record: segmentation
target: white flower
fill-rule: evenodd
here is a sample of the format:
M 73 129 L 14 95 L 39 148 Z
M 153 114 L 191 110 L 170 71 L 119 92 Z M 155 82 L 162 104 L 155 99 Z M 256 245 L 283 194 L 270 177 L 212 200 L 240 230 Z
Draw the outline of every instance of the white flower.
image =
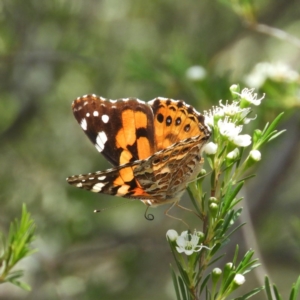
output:
M 242 109 L 239 106 L 239 102 L 235 101 L 234 101 L 230 104 L 229 105 L 227 100 L 225 106 L 220 99 L 219 104 L 222 108 L 224 113 L 224 115 L 231 116 L 233 116 L 241 112 Z
M 262 100 L 263 100 L 264 96 L 264 94 L 261 98 L 257 99 L 257 93 L 253 93 L 254 89 L 255 88 L 250 89 L 246 88 L 244 88 L 240 94 L 238 93 L 234 93 L 241 97 L 241 102 L 246 102 L 250 104 L 252 104 L 256 106 L 260 105 Z
M 229 121 L 226 117 L 224 121 L 220 119 L 218 122 L 218 126 L 219 128 L 220 134 L 228 138 L 228 140 L 232 142 L 236 145 L 240 147 L 245 147 L 251 144 L 251 138 L 248 134 L 243 135 L 239 135 L 239 134 L 242 130 L 243 126 L 241 125 L 237 126 L 232 122 Z
M 255 117 L 251 118 L 244 118 L 243 120 L 243 124 L 247 124 L 251 122 L 249 121 L 252 121 L 256 119 L 257 118 L 257 114 Z
M 183 231 L 179 237 L 177 238 L 176 242 L 178 246 L 176 249 L 179 253 L 183 253 L 183 251 L 186 255 L 190 255 L 194 253 L 194 252 L 198 252 L 203 248 L 209 248 L 202 245 L 198 245 L 201 234 L 196 232 L 196 230 L 193 234 L 189 234 L 188 231 Z
M 206 76 L 206 71 L 202 66 L 196 65 L 187 69 L 186 73 L 186 77 L 191 80 L 194 81 L 199 81 L 205 78 Z
M 239 152 L 240 153 L 238 148 L 235 148 L 234 150 L 228 153 L 226 157 L 228 158 L 226 159 L 233 160 L 235 159 L 239 156 Z
M 213 127 L 214 125 L 214 120 L 218 120 L 224 116 L 224 110 L 220 107 L 215 107 L 213 106 L 211 110 L 207 111 L 204 111 L 205 121 L 206 124 Z
M 255 161 L 260 161 L 261 159 L 261 152 L 258 150 L 251 150 L 250 153 L 250 157 Z
M 168 240 L 173 241 L 174 241 L 178 238 L 178 234 L 175 230 L 171 229 L 167 231 L 166 235 Z
M 225 118 L 225 120 L 221 120 L 221 118 L 218 122 L 218 125 L 221 136 L 222 135 L 226 137 L 230 140 L 231 140 L 235 137 L 242 131 L 242 127 L 241 125 L 237 126 L 234 123 L 230 122 L 229 122 L 228 118 Z
M 229 105 L 227 100 L 225 105 L 223 105 L 221 99 L 219 103 L 223 111 L 225 116 L 227 116 L 231 117 L 231 119 L 235 120 L 240 123 L 248 124 L 250 121 L 256 119 L 254 118 L 246 118 L 246 116 L 248 116 L 251 111 L 251 108 L 245 107 L 246 108 L 241 108 L 240 106 L 240 102 L 238 101 L 234 101 L 230 104 Z
M 245 280 L 245 277 L 241 274 L 236 274 L 234 278 L 234 283 L 238 285 L 240 285 L 244 284 Z
M 210 142 L 208 143 L 203 146 L 203 150 L 206 154 L 211 155 L 215 154 L 217 151 L 218 145 L 212 142 Z
M 233 138 L 232 141 L 236 146 L 242 147 L 246 147 L 250 145 L 251 143 L 251 136 L 247 134 L 243 134 L 245 135 L 239 135 Z

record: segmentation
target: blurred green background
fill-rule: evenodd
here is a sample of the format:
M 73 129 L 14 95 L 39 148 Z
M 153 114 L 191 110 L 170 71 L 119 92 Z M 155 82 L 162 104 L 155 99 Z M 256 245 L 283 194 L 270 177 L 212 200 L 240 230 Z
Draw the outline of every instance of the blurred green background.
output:
M 242 218 L 252 224 L 235 236 L 224 252 L 231 253 L 236 243 L 255 249 L 265 265 L 247 280 L 246 291 L 259 284 L 266 271 L 285 296 L 300 272 L 300 198 L 299 112 L 300 94 L 299 84 L 300 47 L 300 2 L 296 0 L 276 0 L 254 1 L 254 11 L 246 2 L 244 7 L 232 6 L 233 1 L 167 0 L 140 1 L 128 0 L 64 0 L 40 1 L 1 0 L 0 8 L 0 231 L 7 232 L 10 222 L 21 214 L 21 207 L 24 202 L 37 225 L 37 238 L 34 244 L 40 251 L 25 260 L 18 266 L 25 270 L 25 281 L 33 287 L 30 293 L 9 284 L 0 285 L 0 299 L 175 299 L 169 268 L 173 260 L 165 238 L 166 231 L 171 228 L 180 232 L 186 229 L 181 223 L 166 217 L 163 213 L 167 207 L 152 209 L 156 219 L 151 222 L 144 219 L 145 206 L 137 201 L 95 215 L 92 210 L 123 204 L 126 200 L 79 190 L 66 184 L 65 178 L 70 175 L 104 170 L 110 166 L 85 136 L 72 115 L 71 102 L 77 97 L 91 92 L 112 99 L 132 96 L 147 100 L 160 96 L 183 99 L 200 111 L 207 110 L 221 99 L 230 99 L 229 86 L 234 83 L 258 88 L 259 94 L 266 93 L 266 98 L 257 111 L 258 116 L 253 126 L 261 128 L 281 111 L 286 112 L 280 129 L 286 128 L 288 132 L 262 150 L 263 160 L 256 171 L 258 176 L 250 181 L 244 192 L 247 202 Z M 278 38 L 272 36 L 272 32 L 257 26 L 256 21 L 281 29 L 283 33 L 293 35 L 295 39 L 282 35 Z M 191 215 L 175 209 L 173 214 L 187 219 L 200 229 Z M 182 202 L 185 206 L 189 206 L 186 194 Z M 195 70 L 205 71 L 202 78 Z M 264 299 L 260 293 L 255 299 Z M 229 254 L 224 261 L 232 259 Z

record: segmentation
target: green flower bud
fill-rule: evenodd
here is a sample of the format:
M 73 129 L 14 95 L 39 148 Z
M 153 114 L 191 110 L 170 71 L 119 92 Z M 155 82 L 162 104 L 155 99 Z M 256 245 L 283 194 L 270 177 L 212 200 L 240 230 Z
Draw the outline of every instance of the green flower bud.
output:
M 211 215 L 215 218 L 218 212 L 219 208 L 219 206 L 215 203 L 211 203 L 209 206 L 209 208 Z
M 234 84 L 230 86 L 230 91 L 234 99 L 237 98 L 237 94 L 241 93 L 240 92 L 240 88 L 239 85 L 235 84 Z
M 210 197 L 208 201 L 210 203 L 208 204 L 214 203 L 218 203 L 218 199 L 215 197 Z
M 214 268 L 212 272 L 212 280 L 213 284 L 216 284 L 220 278 L 222 274 L 222 270 L 219 268 Z

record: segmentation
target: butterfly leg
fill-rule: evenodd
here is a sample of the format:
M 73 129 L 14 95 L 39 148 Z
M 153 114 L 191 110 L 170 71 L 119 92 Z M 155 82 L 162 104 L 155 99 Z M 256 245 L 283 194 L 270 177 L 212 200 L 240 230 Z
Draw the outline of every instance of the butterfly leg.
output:
M 193 210 L 188 208 L 181 205 L 177 202 L 174 204 L 179 208 L 189 212 L 191 212 L 201 219 L 201 216 Z
M 177 207 L 178 202 L 175 202 L 163 213 L 167 216 L 173 219 L 177 220 L 181 222 L 186 226 L 187 226 L 190 231 L 190 226 L 184 221 L 183 220 L 183 219 L 175 217 L 175 216 L 169 214 L 169 211 L 176 205 Z

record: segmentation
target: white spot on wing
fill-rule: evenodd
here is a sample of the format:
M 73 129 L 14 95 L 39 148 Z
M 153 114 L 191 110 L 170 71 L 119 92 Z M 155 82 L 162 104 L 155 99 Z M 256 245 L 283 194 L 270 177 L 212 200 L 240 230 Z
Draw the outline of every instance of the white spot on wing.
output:
M 100 192 L 105 185 L 104 183 L 98 183 L 94 185 L 91 190 L 92 192 L 96 192 L 96 193 Z
M 107 177 L 105 176 L 101 176 L 97 178 L 99 179 L 98 180 L 102 181 L 103 180 Z
M 93 116 L 97 117 L 98 115 L 99 117 L 99 112 L 98 111 L 94 111 L 93 114 Z
M 99 132 L 96 139 L 96 143 L 95 145 L 96 149 L 100 152 L 102 152 L 104 148 L 104 146 L 107 140 L 107 137 L 104 131 L 100 131 L 102 132 Z
M 79 183 L 75 186 L 79 187 L 82 187 L 82 183 Z
M 103 115 L 102 116 L 102 120 L 105 124 L 106 123 L 109 121 L 109 116 L 105 114 Z
M 86 131 L 87 129 L 87 122 L 85 118 L 84 117 L 81 121 L 81 124 L 80 124 L 83 130 Z

